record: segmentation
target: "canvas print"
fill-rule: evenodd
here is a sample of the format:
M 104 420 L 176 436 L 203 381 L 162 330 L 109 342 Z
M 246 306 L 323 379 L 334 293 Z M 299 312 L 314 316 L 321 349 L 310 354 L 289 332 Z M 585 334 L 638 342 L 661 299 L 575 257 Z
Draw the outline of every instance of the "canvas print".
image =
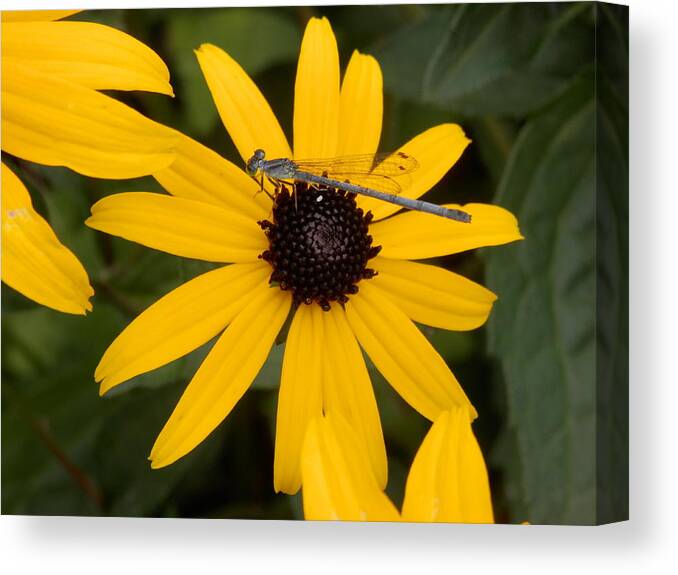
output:
M 628 8 L 597 2 L 531 3 L 15 11 L 2 12 L 2 513 L 36 515 L 594 525 L 628 518 Z

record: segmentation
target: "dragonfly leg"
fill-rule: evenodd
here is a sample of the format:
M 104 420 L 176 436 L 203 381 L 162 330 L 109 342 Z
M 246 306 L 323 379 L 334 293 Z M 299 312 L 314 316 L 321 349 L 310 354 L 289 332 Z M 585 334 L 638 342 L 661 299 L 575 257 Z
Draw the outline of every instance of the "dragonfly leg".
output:
M 259 193 L 263 192 L 266 193 L 273 201 L 273 198 L 269 192 L 264 188 L 263 175 L 262 173 L 262 175 L 259 179 L 255 176 L 251 176 L 254 181 L 258 184 L 259 184 L 259 189 L 254 193 L 253 197 L 256 197 Z
M 263 191 L 272 201 L 276 201 L 273 195 L 264 187 L 264 176 L 262 172 L 260 179 L 259 178 L 258 182 L 260 185 L 260 189 L 256 192 L 255 196 Z M 269 179 L 268 177 L 269 181 L 271 181 L 270 177 Z M 277 191 L 277 186 L 276 189 Z
M 276 195 L 272 195 L 267 191 L 265 190 L 267 194 L 271 199 L 273 201 L 275 201 L 275 196 L 277 196 L 280 191 L 282 187 L 282 184 L 277 180 L 273 178 L 269 177 L 267 177 L 269 183 L 273 185 L 275 191 L 274 194 Z M 263 181 L 263 177 L 262 175 L 262 179 Z
M 297 187 L 293 185 L 291 186 L 292 190 L 292 193 L 294 197 L 295 212 L 296 211 L 298 210 L 297 197 Z
M 276 194 L 277 193 L 278 193 L 283 185 L 279 181 L 273 178 L 269 177 L 267 177 L 268 181 L 274 186 Z

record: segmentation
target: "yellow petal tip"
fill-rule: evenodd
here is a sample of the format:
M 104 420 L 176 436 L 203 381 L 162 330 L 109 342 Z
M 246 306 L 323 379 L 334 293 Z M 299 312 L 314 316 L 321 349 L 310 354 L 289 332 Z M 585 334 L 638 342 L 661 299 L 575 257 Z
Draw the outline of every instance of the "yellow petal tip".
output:
M 209 43 L 202 43 L 198 48 L 193 51 L 196 53 L 204 53 L 205 51 L 214 50 L 218 50 L 219 48 L 213 44 Z
M 110 374 L 102 375 L 97 375 L 97 372 L 95 370 L 95 381 L 99 382 L 99 393 L 100 397 L 104 396 L 110 390 L 121 382 L 113 380 Z
M 173 463 L 178 458 L 167 457 L 167 455 L 159 458 L 158 453 L 159 449 L 155 445 L 151 451 L 148 457 L 150 464 L 151 469 L 159 469 L 167 466 Z

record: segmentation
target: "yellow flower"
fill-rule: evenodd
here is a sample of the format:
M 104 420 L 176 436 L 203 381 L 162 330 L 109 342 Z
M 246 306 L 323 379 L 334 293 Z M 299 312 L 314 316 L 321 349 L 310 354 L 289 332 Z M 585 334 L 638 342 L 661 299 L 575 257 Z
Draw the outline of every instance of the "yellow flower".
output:
M 176 135 L 169 129 L 151 121 L 127 106 L 96 91 L 100 89 L 145 90 L 172 95 L 168 70 L 162 61 L 151 49 L 124 33 L 100 24 L 59 20 L 78 11 L 15 11 L 2 13 L 2 152 L 22 159 L 52 166 L 66 166 L 84 175 L 115 179 L 147 175 L 172 163 Z M 67 313 L 82 314 L 91 309 L 89 299 L 94 293 L 85 270 L 73 253 L 60 242 L 46 221 L 34 210 L 27 189 L 3 161 L 2 170 L 2 280 L 13 288 L 39 303 Z
M 181 256 L 233 264 L 204 274 L 184 284 L 148 308 L 122 332 L 105 353 L 94 375 L 103 393 L 130 378 L 182 356 L 223 332 L 185 391 L 149 455 L 154 468 L 168 465 L 192 450 L 226 417 L 258 373 L 291 309 L 293 313 L 283 361 L 277 413 L 274 472 L 274 489 L 293 494 L 300 488 L 300 453 L 308 422 L 323 413 L 338 412 L 357 429 L 380 485 L 386 485 L 387 463 L 378 410 L 360 346 L 404 399 L 431 421 L 455 404 L 473 409 L 450 369 L 412 321 L 455 330 L 473 329 L 485 322 L 496 296 L 484 288 L 447 270 L 411 261 L 520 239 L 515 217 L 499 207 L 477 204 L 463 207 L 474 216 L 470 225 L 419 213 L 407 213 L 388 218 L 398 208 L 361 197 L 354 200 L 333 190 L 318 191 L 297 185 L 294 199 L 285 190 L 274 205 L 246 173 L 186 136 L 179 145 L 177 161 L 154 176 L 172 195 L 129 193 L 107 197 L 93 206 L 90 227 Z M 310 19 L 302 42 L 295 88 L 294 157 L 320 157 L 376 152 L 383 118 L 381 70 L 374 58 L 354 52 L 340 88 L 337 44 L 328 20 Z M 204 44 L 196 53 L 222 119 L 243 159 L 262 147 L 271 158 L 293 156 L 287 140 L 268 103 L 241 67 L 218 47 Z M 458 125 L 441 125 L 418 136 L 400 148 L 418 159 L 420 166 L 404 194 L 417 198 L 439 181 L 469 144 Z M 356 208 L 355 200 L 364 211 L 371 210 L 377 223 Z M 293 300 L 307 299 L 313 304 L 293 306 Z
M 477 523 L 494 523 L 488 475 L 482 454 L 471 428 L 471 419 L 468 409 L 455 407 L 440 414 L 424 439 L 413 461 L 406 484 L 402 516 L 383 491 L 369 464 L 365 451 L 354 429 L 338 414 L 330 414 L 313 420 L 309 426 L 302 453 L 302 488 L 305 519 L 313 520 L 390 521 Z

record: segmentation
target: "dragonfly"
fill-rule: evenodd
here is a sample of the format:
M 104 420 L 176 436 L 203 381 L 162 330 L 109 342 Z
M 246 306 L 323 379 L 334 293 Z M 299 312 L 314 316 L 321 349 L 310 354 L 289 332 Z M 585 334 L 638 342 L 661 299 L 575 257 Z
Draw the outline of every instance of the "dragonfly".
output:
M 264 176 L 277 186 L 282 181 L 301 181 L 306 183 L 325 186 L 378 199 L 408 209 L 436 215 L 460 222 L 471 223 L 471 215 L 465 211 L 449 208 L 421 200 L 408 198 L 400 195 L 401 187 L 397 180 L 415 171 L 419 166 L 416 158 L 401 151 L 388 154 L 371 154 L 312 160 L 294 160 L 287 158 L 266 160 L 265 151 L 257 148 L 247 163 L 247 173 L 263 186 Z

